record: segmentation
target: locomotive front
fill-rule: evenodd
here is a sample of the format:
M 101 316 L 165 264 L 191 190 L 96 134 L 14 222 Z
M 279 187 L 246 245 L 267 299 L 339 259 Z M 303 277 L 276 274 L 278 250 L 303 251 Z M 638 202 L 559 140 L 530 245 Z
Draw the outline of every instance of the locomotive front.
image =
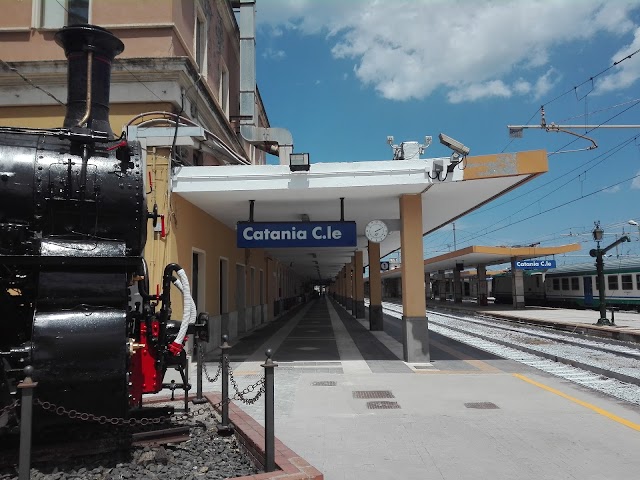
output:
M 108 31 L 92 25 L 76 25 L 59 30 L 54 39 L 64 49 L 68 62 L 68 102 L 63 128 L 46 130 L 10 127 L 0 128 L 0 327 L 0 411 L 15 400 L 17 383 L 24 377 L 23 368 L 33 365 L 38 398 L 71 409 L 113 417 L 126 417 L 132 408 L 140 404 L 142 393 L 160 391 L 167 362 L 183 361 L 185 353 L 175 346 L 168 352 L 172 339 L 168 336 L 170 283 L 166 282 L 162 297 L 147 294 L 143 252 L 148 217 L 144 189 L 144 166 L 139 144 L 115 137 L 108 120 L 111 61 L 125 49 L 123 43 Z M 165 269 L 166 280 L 179 271 L 186 291 L 189 285 L 181 269 L 176 264 Z M 9 413 L 0 415 L 0 428 L 12 423 Z M 157 316 L 154 307 L 162 301 L 162 310 Z M 183 333 L 176 344 L 182 345 Z

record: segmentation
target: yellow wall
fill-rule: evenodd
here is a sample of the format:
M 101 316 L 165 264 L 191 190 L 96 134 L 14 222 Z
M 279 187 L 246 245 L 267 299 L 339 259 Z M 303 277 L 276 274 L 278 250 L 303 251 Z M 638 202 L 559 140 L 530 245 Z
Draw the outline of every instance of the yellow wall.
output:
M 11 126 L 37 128 L 57 128 L 62 127 L 65 111 L 65 106 L 40 106 L 0 107 L 0 125 L 5 126 Z M 128 104 L 112 104 L 110 108 L 110 123 L 115 134 L 119 135 L 124 125 L 136 115 L 143 112 L 158 110 L 171 110 L 171 105 L 168 103 L 130 103 Z M 61 101 L 67 101 L 64 97 Z
M 266 296 L 269 280 L 267 276 L 267 259 L 264 251 L 260 249 L 245 250 L 236 248 L 236 232 L 176 194 L 168 196 L 168 150 L 147 151 L 147 168 L 153 178 L 153 190 L 147 197 L 147 204 L 150 211 L 157 202 L 159 214 L 165 214 L 166 238 L 154 232 L 151 221 L 148 226 L 148 236 L 145 252 L 145 257 L 149 265 L 151 290 L 155 292 L 156 284 L 162 284 L 162 274 L 165 266 L 170 263 L 179 263 L 191 280 L 193 248 L 205 253 L 205 298 L 204 309 L 211 315 L 220 314 L 219 290 L 220 286 L 219 262 L 221 257 L 228 259 L 228 303 L 229 311 L 237 311 L 235 295 L 236 277 L 236 263 L 245 265 L 247 301 L 247 306 L 259 305 L 260 269 L 264 272 L 265 283 L 264 287 Z M 174 317 L 177 318 L 182 310 L 182 302 L 176 290 L 172 295 Z M 249 298 L 250 291 L 251 267 L 256 268 L 253 287 L 254 296 Z

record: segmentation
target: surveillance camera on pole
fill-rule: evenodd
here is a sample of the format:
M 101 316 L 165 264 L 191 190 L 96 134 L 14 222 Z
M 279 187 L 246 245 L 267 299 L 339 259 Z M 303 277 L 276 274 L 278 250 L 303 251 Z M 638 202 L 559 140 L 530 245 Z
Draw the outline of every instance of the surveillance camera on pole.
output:
M 439 137 L 440 143 L 446 146 L 462 157 L 464 157 L 468 155 L 471 149 L 460 142 L 440 132 Z

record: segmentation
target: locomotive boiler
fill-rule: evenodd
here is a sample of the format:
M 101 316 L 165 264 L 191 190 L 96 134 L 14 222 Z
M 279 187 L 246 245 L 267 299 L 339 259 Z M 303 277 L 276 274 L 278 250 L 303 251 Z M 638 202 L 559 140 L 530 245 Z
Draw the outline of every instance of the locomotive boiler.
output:
M 189 294 L 188 278 L 177 264 L 165 267 L 162 292 L 151 296 L 143 255 L 149 218 L 145 198 L 144 165 L 139 144 L 113 135 L 108 119 L 111 67 L 112 60 L 125 49 L 123 43 L 107 30 L 92 25 L 74 25 L 57 32 L 54 39 L 64 49 L 68 64 L 68 101 L 63 126 L 57 129 L 0 127 L 0 427 L 11 426 L 12 414 L 5 407 L 17 399 L 17 385 L 24 377 L 24 366 L 33 366 L 37 398 L 70 409 L 111 417 L 126 417 L 141 405 L 142 394 L 161 391 L 164 374 L 168 366 L 185 365 L 185 354 L 182 350 L 187 324 L 195 319 L 195 308 Z M 183 325 L 171 321 L 170 289 L 173 282 L 184 294 Z

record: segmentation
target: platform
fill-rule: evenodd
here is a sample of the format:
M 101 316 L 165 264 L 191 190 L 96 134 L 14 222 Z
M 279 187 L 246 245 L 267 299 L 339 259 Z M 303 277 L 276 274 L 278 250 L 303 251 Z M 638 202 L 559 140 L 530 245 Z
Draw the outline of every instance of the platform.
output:
M 235 343 L 230 351 L 233 369 L 240 389 L 261 377 L 265 349 L 273 349 L 276 363 L 275 388 L 276 436 L 331 479 L 418 479 L 473 480 L 488 478 L 493 480 L 594 479 L 635 480 L 640 467 L 640 407 L 595 392 L 518 363 L 505 360 L 431 332 L 431 364 L 408 365 L 397 357 L 402 345 L 397 341 L 400 320 L 385 315 L 383 332 L 369 332 L 366 320 L 357 320 L 326 296 L 302 306 L 297 313 L 257 329 Z M 239 405 L 262 425 L 264 416 L 261 400 L 252 406 Z M 205 390 L 220 388 L 210 384 Z

